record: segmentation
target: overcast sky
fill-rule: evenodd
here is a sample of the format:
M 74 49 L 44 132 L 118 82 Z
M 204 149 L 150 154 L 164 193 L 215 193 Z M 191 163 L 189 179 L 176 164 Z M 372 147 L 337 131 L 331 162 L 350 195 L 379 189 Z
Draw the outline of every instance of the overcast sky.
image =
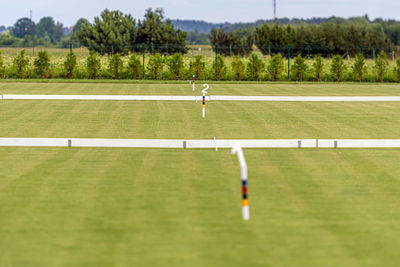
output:
M 93 22 L 93 17 L 98 16 L 103 9 L 107 8 L 113 10 L 118 9 L 125 13 L 130 13 L 136 18 L 142 18 L 146 9 L 150 7 L 155 8 L 163 8 L 167 18 L 176 19 L 187 19 L 204 20 L 210 22 L 251 22 L 260 19 L 269 19 L 273 18 L 272 0 L 174 0 L 149 0 L 145 1 L 131 0 L 67 0 L 63 1 L 45 0 L 0 0 L 3 4 L 0 9 L 0 25 L 12 26 L 20 17 L 29 17 L 31 9 L 33 13 L 33 20 L 37 23 L 42 16 L 52 16 L 56 21 L 60 21 L 66 26 L 72 26 L 80 18 L 86 18 Z M 336 16 L 347 17 L 368 15 L 372 19 L 379 17 L 386 19 L 391 18 L 400 20 L 400 0 L 301 0 L 277 0 L 277 17 L 302 18 Z

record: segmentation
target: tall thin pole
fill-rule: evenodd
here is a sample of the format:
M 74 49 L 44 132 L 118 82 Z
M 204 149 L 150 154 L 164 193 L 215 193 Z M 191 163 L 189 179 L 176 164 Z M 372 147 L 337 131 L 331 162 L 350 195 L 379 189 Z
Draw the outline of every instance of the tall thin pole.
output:
M 276 19 L 276 0 L 273 0 L 273 10 L 274 22 Z

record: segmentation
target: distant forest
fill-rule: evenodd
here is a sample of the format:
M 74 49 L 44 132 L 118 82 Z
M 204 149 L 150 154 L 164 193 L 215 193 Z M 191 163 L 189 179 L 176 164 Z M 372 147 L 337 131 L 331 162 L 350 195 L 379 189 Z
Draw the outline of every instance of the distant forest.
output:
M 362 17 L 353 17 L 347 19 L 339 17 L 319 18 L 301 19 L 295 18 L 291 19 L 287 18 L 282 18 L 275 20 L 259 20 L 249 23 L 211 23 L 203 21 L 189 20 L 171 20 L 171 23 L 178 29 L 187 32 L 187 37 L 186 39 L 188 44 L 216 44 L 213 36 L 213 31 L 222 29 L 226 32 L 238 35 L 239 39 L 246 34 L 243 32 L 249 32 L 246 38 L 249 39 L 249 34 L 254 36 L 254 31 L 264 25 L 291 25 L 296 29 L 303 26 L 307 29 L 315 29 L 307 27 L 314 25 L 337 25 L 342 28 L 349 28 L 352 24 L 356 30 L 359 30 L 361 35 L 362 35 L 372 31 L 369 29 L 375 28 L 374 32 L 381 32 L 381 39 L 385 39 L 390 40 L 393 45 L 400 45 L 400 21 L 392 20 L 385 20 L 378 18 L 371 21 L 367 15 Z M 242 43 L 238 42 L 231 42 L 226 39 L 224 45 L 228 46 L 231 45 L 241 46 L 249 44 L 248 40 L 242 40 Z M 227 39 L 238 39 L 236 36 L 232 37 L 227 36 Z M 275 43 L 271 43 L 271 45 L 278 45 Z M 353 44 L 357 46 L 362 44 Z M 361 45 L 369 45 L 364 43 Z M 283 43 L 279 43 L 281 46 Z
M 337 24 L 343 24 L 349 22 L 359 22 L 360 20 L 364 20 L 369 23 L 381 23 L 385 21 L 381 17 L 374 20 L 369 19 L 368 14 L 363 17 L 354 17 L 347 19 L 333 16 L 328 18 L 314 17 L 315 18 L 304 19 L 292 18 L 294 19 L 286 18 L 280 18 L 276 20 L 258 20 L 254 22 L 242 23 L 244 22 L 234 23 L 225 22 L 223 23 L 211 23 L 203 21 L 193 20 L 171 20 L 172 24 L 183 31 L 187 32 L 210 33 L 213 28 L 218 28 L 222 27 L 227 31 L 233 31 L 241 28 L 243 29 L 255 27 L 265 24 L 276 24 L 285 25 L 289 24 L 294 25 L 309 24 L 313 24 L 318 25 L 324 23 L 329 22 Z M 400 21 L 392 20 L 387 20 L 387 22 L 400 24 Z

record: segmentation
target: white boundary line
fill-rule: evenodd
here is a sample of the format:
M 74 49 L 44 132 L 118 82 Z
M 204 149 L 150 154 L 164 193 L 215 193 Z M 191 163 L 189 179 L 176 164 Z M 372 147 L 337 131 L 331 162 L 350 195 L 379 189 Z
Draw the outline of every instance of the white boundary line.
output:
M 386 102 L 391 101 L 400 102 L 400 96 L 228 96 L 214 95 L 212 96 L 206 96 L 206 101 L 257 101 L 278 102 L 282 101 L 289 102 Z M 203 96 L 170 96 L 166 95 L 162 96 L 158 95 L 45 95 L 37 94 L 33 95 L 13 94 L 3 94 L 0 98 L 4 100 L 80 100 L 112 100 L 135 101 L 145 100 L 156 101 L 201 101 Z
M 321 148 L 400 148 L 400 139 L 322 139 L 318 140 L 318 147 Z
M 246 139 L 220 139 L 216 140 L 212 139 L 208 140 L 196 140 L 174 139 L 100 139 L 78 138 L 0 138 L 0 146 L 32 146 L 55 147 L 118 147 L 141 148 L 232 148 L 235 144 L 240 143 L 243 148 L 312 148 L 316 147 L 316 139 L 260 139 L 256 140 Z
M 8 146 L 13 147 L 19 146 L 24 147 L 103 147 L 148 148 L 231 148 L 238 144 L 243 148 L 400 148 L 400 139 L 321 139 L 317 141 L 316 139 L 223 139 L 197 140 L 175 139 L 119 139 L 63 138 L 0 138 L 0 147 Z

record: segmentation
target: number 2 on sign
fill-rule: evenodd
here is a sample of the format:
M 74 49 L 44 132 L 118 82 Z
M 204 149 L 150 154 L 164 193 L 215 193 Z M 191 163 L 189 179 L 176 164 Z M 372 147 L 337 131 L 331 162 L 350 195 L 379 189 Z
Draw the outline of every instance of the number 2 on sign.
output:
M 209 92 L 207 90 L 209 89 L 209 85 L 207 84 L 203 84 L 203 87 L 205 87 L 202 91 L 203 94 L 207 94 Z
M 203 84 L 203 87 L 205 87 L 202 91 L 203 94 L 202 101 L 203 99 L 202 104 L 202 118 L 205 118 L 205 96 L 208 92 L 206 91 L 209 89 L 209 85 L 207 84 Z

